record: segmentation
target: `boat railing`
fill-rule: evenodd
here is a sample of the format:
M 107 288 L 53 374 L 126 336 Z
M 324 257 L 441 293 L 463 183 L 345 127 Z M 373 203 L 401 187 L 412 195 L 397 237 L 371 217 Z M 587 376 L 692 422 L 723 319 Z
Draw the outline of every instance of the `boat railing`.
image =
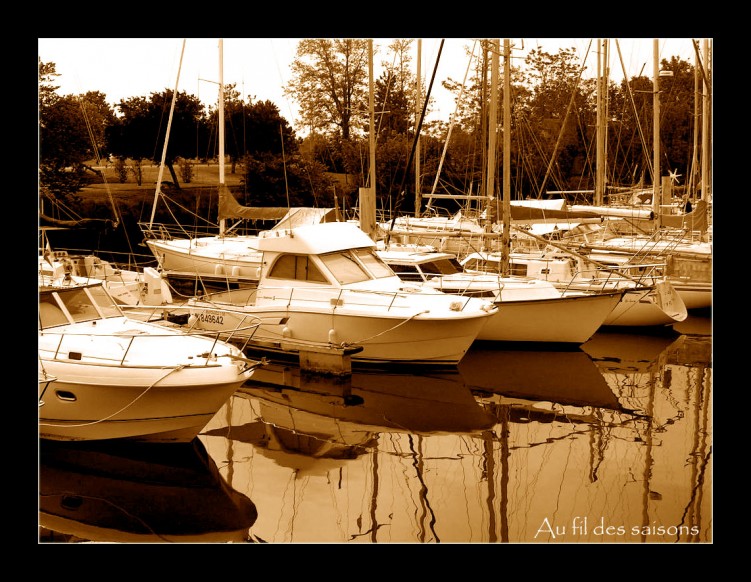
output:
M 285 299 L 284 308 L 294 305 L 299 306 L 307 303 L 314 304 L 320 304 L 324 302 L 335 309 L 339 307 L 360 307 L 366 309 L 383 308 L 388 312 L 400 311 L 401 312 L 414 311 L 416 306 L 421 309 L 428 305 L 419 301 L 403 301 L 422 294 L 427 299 L 435 296 L 435 291 L 424 291 L 417 284 L 397 291 L 369 289 L 340 289 L 333 291 L 329 289 L 316 289 L 312 287 L 270 287 L 266 286 L 258 289 L 259 296 L 264 299 L 269 298 L 273 300 Z M 464 311 L 468 306 L 472 298 L 455 296 L 456 301 L 450 304 L 450 311 Z
M 604 290 L 608 288 L 615 288 L 627 286 L 652 287 L 658 282 L 665 279 L 664 271 L 665 263 L 626 263 L 615 266 L 599 266 L 589 269 L 574 270 L 569 286 L 585 282 L 592 287 L 598 285 Z
M 144 333 L 140 331 L 128 332 L 116 332 L 111 334 L 93 333 L 82 330 L 71 330 L 63 327 L 39 330 L 39 336 L 59 336 L 56 347 L 48 349 L 40 347 L 40 351 L 49 351 L 53 352 L 51 360 L 79 361 L 86 363 L 96 363 L 121 367 L 150 367 L 154 364 L 135 364 L 127 361 L 129 355 L 138 341 L 140 353 L 148 353 L 143 347 L 143 342 L 162 341 L 166 338 L 172 338 L 192 335 L 206 339 L 213 340 L 212 346 L 199 356 L 206 358 L 202 367 L 208 367 L 220 357 L 214 354 L 214 349 L 222 340 L 221 333 L 203 330 L 181 329 L 180 335 L 166 330 L 164 334 L 154 332 Z M 90 337 L 99 344 L 105 337 L 115 339 L 119 343 L 126 339 L 122 354 L 118 357 L 108 357 L 90 353 L 85 354 L 79 350 L 77 338 Z M 176 363 L 174 367 L 183 366 Z
M 215 229 L 209 230 L 208 226 L 205 230 L 190 232 L 186 231 L 182 226 L 175 224 L 153 223 L 152 224 L 139 222 L 138 225 L 146 240 L 169 240 L 209 236 L 213 236 L 217 234 Z

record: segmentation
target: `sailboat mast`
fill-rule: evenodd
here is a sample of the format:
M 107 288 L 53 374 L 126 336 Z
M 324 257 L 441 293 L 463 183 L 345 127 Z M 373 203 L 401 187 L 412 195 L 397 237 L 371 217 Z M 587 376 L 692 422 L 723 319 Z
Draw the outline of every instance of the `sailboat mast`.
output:
M 369 132 L 369 177 L 367 186 L 359 189 L 359 227 L 370 237 L 375 240 L 376 232 L 375 216 L 376 212 L 376 132 L 374 108 L 374 81 L 373 58 L 373 39 L 368 39 L 369 83 L 369 121 L 370 125 Z
M 223 60 L 223 39 L 219 39 L 218 49 L 219 55 L 219 81 L 218 104 L 218 132 L 219 182 L 219 192 L 221 193 L 225 186 L 225 151 L 224 147 L 225 143 L 224 106 Z M 219 232 L 220 236 L 224 234 L 226 226 L 225 218 L 219 221 Z
M 155 217 L 156 207 L 161 190 L 161 186 L 166 159 L 166 156 L 170 131 L 173 118 L 177 95 L 179 83 L 180 74 L 186 41 L 183 38 L 183 41 L 175 86 L 173 93 L 169 117 L 164 142 L 162 155 L 159 168 L 154 201 L 148 229 L 151 229 Z
M 605 146 L 606 142 L 607 96 L 607 90 L 609 73 L 608 66 L 608 39 L 601 42 L 598 38 L 597 65 L 597 106 L 596 145 L 596 173 L 594 206 L 600 206 L 604 204 L 606 165 L 606 155 Z
M 415 206 L 414 217 L 420 217 L 421 211 L 420 167 L 421 158 L 420 151 L 420 135 L 419 131 L 416 135 L 417 144 L 416 148 L 417 152 L 415 158 Z M 422 100 L 421 91 L 421 60 L 422 44 L 421 39 L 417 38 L 416 78 L 415 121 L 419 119 L 419 108 Z
M 702 140 L 701 163 L 701 199 L 709 202 L 710 198 L 709 188 L 710 172 L 710 162 L 709 158 L 710 148 L 710 116 L 711 94 L 710 89 L 711 71 L 709 45 L 708 39 L 703 39 L 703 54 L 704 68 L 706 73 L 703 77 L 702 121 Z
M 661 184 L 660 171 L 660 123 L 659 70 L 659 43 L 658 39 L 654 39 L 653 44 L 653 209 L 655 220 L 655 228 L 659 230 L 660 224 L 660 188 Z
M 510 76 L 510 39 L 504 39 L 504 83 L 503 106 L 503 219 L 502 242 L 502 272 L 504 276 L 508 275 L 510 260 L 510 225 L 511 221 L 510 200 L 511 193 L 510 182 L 511 116 L 510 95 L 511 91 Z
M 694 54 L 694 143 L 691 152 L 691 169 L 688 173 L 688 183 L 686 187 L 686 191 L 691 199 L 696 197 L 696 177 L 699 172 L 699 161 L 698 157 L 699 147 L 699 103 L 701 99 L 701 93 L 700 86 L 701 79 L 699 71 L 699 53 Z
M 497 215 L 495 188 L 497 125 L 498 70 L 499 64 L 499 44 L 498 39 L 494 39 L 490 41 L 491 65 L 491 76 L 490 103 L 488 117 L 488 137 L 486 173 L 486 193 L 487 198 L 486 221 L 486 231 L 490 232 Z

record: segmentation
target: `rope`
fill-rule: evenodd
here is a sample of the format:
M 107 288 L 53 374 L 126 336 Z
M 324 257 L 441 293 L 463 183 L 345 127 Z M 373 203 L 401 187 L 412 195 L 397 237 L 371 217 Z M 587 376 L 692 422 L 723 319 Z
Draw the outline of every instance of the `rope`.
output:
M 180 365 L 170 370 L 162 377 L 158 379 L 149 386 L 138 396 L 129 403 L 117 411 L 108 416 L 98 420 L 86 423 L 76 424 L 58 424 L 46 422 L 39 422 L 40 426 L 44 426 L 73 428 L 91 426 L 108 420 L 119 414 L 133 405 L 155 386 L 159 382 L 163 380 L 172 373 L 183 369 L 186 365 Z
M 341 342 L 338 346 L 343 348 L 349 345 L 358 345 L 362 343 L 367 342 L 375 338 L 379 337 L 396 329 L 407 323 L 416 317 L 425 313 L 429 313 L 429 309 L 416 313 L 394 326 L 370 337 L 361 339 L 361 340 L 354 342 Z

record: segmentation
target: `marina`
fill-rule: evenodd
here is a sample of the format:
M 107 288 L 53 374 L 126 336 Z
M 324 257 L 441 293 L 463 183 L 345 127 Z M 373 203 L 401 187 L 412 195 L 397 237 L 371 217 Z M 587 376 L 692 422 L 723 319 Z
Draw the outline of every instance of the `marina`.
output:
M 217 39 L 210 74 L 219 92 L 186 93 L 183 65 L 197 57 L 182 39 L 173 87 L 111 103 L 103 92 L 62 95 L 55 61 L 39 61 L 38 390 L 38 544 L 84 544 L 713 544 L 714 534 L 713 423 L 712 39 L 685 39 L 692 62 L 661 53 L 660 39 L 651 39 L 652 69 L 621 62 L 623 82 L 610 78 L 611 40 L 620 57 L 619 39 L 591 39 L 582 60 L 573 48 L 551 54 L 531 39 L 467 39 L 465 81 L 436 75 L 445 39 L 441 38 L 431 77 L 422 74 L 422 39 L 309 39 L 299 40 L 285 89 L 301 117 L 287 120 L 278 104 L 253 98 L 224 74 L 224 39 Z M 456 95 L 456 111 L 445 121 L 429 120 L 434 80 Z M 597 59 L 596 77 L 584 75 L 587 56 Z

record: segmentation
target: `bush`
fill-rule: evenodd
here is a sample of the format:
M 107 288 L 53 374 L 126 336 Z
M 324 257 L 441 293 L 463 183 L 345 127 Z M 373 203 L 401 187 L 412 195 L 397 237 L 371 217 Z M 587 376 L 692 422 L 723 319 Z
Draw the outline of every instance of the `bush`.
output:
M 178 165 L 180 176 L 183 182 L 187 184 L 191 182 L 193 177 L 193 164 L 190 160 L 183 158 L 178 158 Z

